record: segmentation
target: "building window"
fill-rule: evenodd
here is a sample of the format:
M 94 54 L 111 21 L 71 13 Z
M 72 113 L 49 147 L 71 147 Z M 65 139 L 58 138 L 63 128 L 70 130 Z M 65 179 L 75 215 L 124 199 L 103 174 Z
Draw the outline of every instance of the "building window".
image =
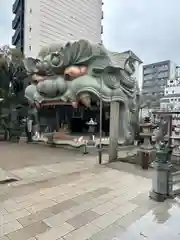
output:
M 104 19 L 104 12 L 102 11 L 101 19 Z
M 31 15 L 32 11 L 32 8 L 30 8 L 29 12 Z
M 29 26 L 29 32 L 33 31 L 32 30 L 31 26 L 30 28 Z
M 29 49 L 31 52 L 32 47 L 31 49 L 31 45 L 29 45 Z
M 174 94 L 174 90 L 172 90 L 173 95 Z
M 103 34 L 103 26 L 101 24 L 101 34 Z

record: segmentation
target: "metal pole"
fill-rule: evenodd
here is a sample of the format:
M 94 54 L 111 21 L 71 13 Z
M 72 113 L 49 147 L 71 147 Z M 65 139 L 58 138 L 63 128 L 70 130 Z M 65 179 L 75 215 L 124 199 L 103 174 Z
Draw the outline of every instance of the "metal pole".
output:
M 99 109 L 100 113 L 99 111 L 100 115 L 99 130 L 99 152 L 98 150 L 99 156 L 99 164 L 103 163 L 102 162 L 102 113 L 103 107 L 102 94 L 102 90 L 103 76 L 101 76 L 100 81 L 100 111 Z
M 172 115 L 170 115 L 168 121 L 169 119 L 168 126 L 168 147 L 170 148 L 172 144 L 172 137 L 171 139 L 172 131 Z
M 58 123 L 60 123 L 59 119 L 59 115 L 58 106 L 55 106 L 56 120 L 56 131 L 58 132 L 60 128 L 60 124 Z

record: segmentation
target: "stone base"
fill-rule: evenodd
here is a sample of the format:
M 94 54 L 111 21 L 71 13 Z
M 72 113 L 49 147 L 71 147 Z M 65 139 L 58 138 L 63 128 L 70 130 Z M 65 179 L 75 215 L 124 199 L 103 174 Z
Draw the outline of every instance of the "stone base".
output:
M 118 156 L 117 161 L 125 162 L 133 164 L 137 164 L 137 148 L 135 147 L 128 147 L 125 149 L 118 149 Z
M 1 168 L 0 169 L 0 183 L 2 183 L 6 181 L 10 181 L 8 180 L 14 179 L 18 180 L 20 179 L 16 177 L 16 176 L 9 172 Z
M 150 191 L 149 197 L 157 202 L 163 202 L 169 198 L 171 197 L 169 196 L 164 194 L 160 194 L 153 191 Z
M 149 150 L 145 149 L 141 149 L 141 147 L 138 152 L 138 163 L 142 168 L 143 169 L 148 169 L 148 168 L 155 159 L 156 157 L 156 150 L 154 149 Z
M 172 154 L 171 157 L 171 163 L 174 164 L 180 165 L 180 156 L 179 156 Z

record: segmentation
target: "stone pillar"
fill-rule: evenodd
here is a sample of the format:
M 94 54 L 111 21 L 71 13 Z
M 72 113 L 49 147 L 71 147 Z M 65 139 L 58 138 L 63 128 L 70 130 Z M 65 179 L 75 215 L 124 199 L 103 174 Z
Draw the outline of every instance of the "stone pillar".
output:
M 140 133 L 141 138 L 143 138 L 143 144 L 140 145 L 139 154 L 140 162 L 140 166 L 141 164 L 142 169 L 148 169 L 149 165 L 154 159 L 155 155 L 155 151 L 154 148 L 151 143 L 151 139 L 153 135 L 152 130 L 152 124 L 149 117 L 146 117 L 143 124 L 140 124 L 141 128 L 142 126 L 142 133 Z
M 172 135 L 172 140 L 174 140 L 173 142 L 173 146 L 174 146 L 172 151 L 172 155 L 176 157 L 177 159 L 176 163 L 178 164 L 180 163 L 179 159 L 180 155 L 180 127 L 179 125 L 175 127 L 173 137 Z
M 162 202 L 171 197 L 170 181 L 172 165 L 169 162 L 165 163 L 154 162 L 154 168 L 155 170 L 153 174 L 152 183 L 152 191 L 150 191 L 150 198 L 158 202 Z
M 118 154 L 118 143 L 119 137 L 120 119 L 120 103 L 118 102 L 111 102 L 110 105 L 110 128 L 109 145 L 109 162 L 112 162 L 117 160 Z
M 158 202 L 162 202 L 166 200 L 167 198 L 171 197 L 171 191 L 172 193 L 171 186 L 171 177 L 172 165 L 169 160 L 170 159 L 171 149 L 169 149 L 169 147 L 163 143 L 160 143 L 159 148 L 156 153 L 156 159 L 154 162 L 154 169 L 152 181 L 152 189 L 150 192 L 150 198 Z

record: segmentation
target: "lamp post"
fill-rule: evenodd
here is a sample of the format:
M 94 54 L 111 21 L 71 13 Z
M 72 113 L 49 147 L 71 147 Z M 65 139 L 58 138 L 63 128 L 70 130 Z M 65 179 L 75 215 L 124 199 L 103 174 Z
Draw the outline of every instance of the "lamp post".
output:
M 102 118 L 103 104 L 102 95 L 103 79 L 103 74 L 105 73 L 105 69 L 101 68 L 103 69 L 94 69 L 94 72 L 97 73 L 100 77 L 100 97 L 99 112 L 100 119 L 99 120 L 99 142 L 98 155 L 98 160 L 100 165 L 102 162 Z
M 95 140 L 95 130 L 97 123 L 98 122 L 95 122 L 91 117 L 90 121 L 86 122 L 86 125 L 90 126 L 89 127 L 90 139 L 88 140 L 93 141 L 94 144 Z
M 151 143 L 151 139 L 153 135 L 152 130 L 152 124 L 149 117 L 147 117 L 144 119 L 144 123 L 140 124 L 141 128 L 142 126 L 142 133 L 140 133 L 141 138 L 143 138 L 143 143 L 140 147 L 139 152 L 140 159 L 141 161 L 141 165 L 142 169 L 148 169 L 149 165 L 149 163 L 151 163 L 153 159 L 153 147 Z
M 100 116 L 99 131 L 99 149 L 98 154 L 99 164 L 103 163 L 102 162 L 102 112 L 103 108 L 102 93 L 102 86 L 103 76 L 101 76 L 100 81 L 100 111 L 99 109 Z

